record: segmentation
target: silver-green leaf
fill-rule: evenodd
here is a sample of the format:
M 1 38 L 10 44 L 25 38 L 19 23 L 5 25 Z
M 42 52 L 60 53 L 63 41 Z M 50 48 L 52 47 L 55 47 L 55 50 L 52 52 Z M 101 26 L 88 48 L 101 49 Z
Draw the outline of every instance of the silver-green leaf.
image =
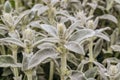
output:
M 45 24 L 42 24 L 40 25 L 42 29 L 46 31 L 46 32 L 52 36 L 56 37 L 57 35 L 57 29 L 53 26 Z
M 120 46 L 118 45 L 112 45 L 111 48 L 115 51 L 119 51 L 120 53 Z
M 84 49 L 83 48 L 79 43 L 71 41 L 72 42 L 67 42 L 69 43 L 65 44 L 65 47 L 69 50 L 79 54 L 85 55 Z
M 46 49 L 40 50 L 33 55 L 29 61 L 28 68 L 29 69 L 30 69 L 38 65 L 43 61 L 49 58 L 54 58 L 59 54 L 55 52 L 57 51 L 53 50 L 55 49 L 50 48 Z
M 0 58 L 0 67 L 17 67 L 17 64 L 14 59 L 11 55 L 1 55 Z
M 107 14 L 105 14 L 99 17 L 101 19 L 106 19 L 111 21 L 115 23 L 118 23 L 118 21 L 113 15 Z
M 4 38 L 0 39 L 0 42 L 4 43 L 8 42 L 6 43 L 11 43 L 17 45 L 21 47 L 24 47 L 24 43 L 22 43 L 19 39 L 13 38 L 11 38 L 7 37 L 9 38 Z
M 72 41 L 78 41 L 79 42 L 90 37 L 92 37 L 96 34 L 95 33 L 93 30 L 89 29 L 81 29 L 83 30 L 79 30 L 72 34 L 69 40 Z
M 8 1 L 6 1 L 4 6 L 4 10 L 6 13 L 10 13 L 12 10 L 12 6 L 10 2 Z

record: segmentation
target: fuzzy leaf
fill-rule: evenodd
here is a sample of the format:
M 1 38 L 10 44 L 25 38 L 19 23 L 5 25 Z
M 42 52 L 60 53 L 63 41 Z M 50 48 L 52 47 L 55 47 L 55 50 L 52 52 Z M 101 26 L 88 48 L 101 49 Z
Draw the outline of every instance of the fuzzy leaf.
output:
M 117 27 L 113 32 L 111 36 L 110 35 L 111 40 L 110 38 L 111 42 L 111 46 L 112 45 L 116 44 L 116 40 L 117 41 L 119 37 L 118 38 L 119 34 L 119 29 Z
M 58 43 L 59 39 L 53 38 L 46 38 L 39 40 L 34 43 L 33 46 L 34 47 L 35 47 L 44 42 L 49 42 L 54 43 Z
M 73 32 L 76 28 L 76 27 L 80 25 L 80 21 L 77 21 L 75 22 L 71 25 L 70 26 L 67 30 L 66 32 L 66 36 L 69 37 Z
M 99 19 L 99 17 L 97 17 L 94 22 L 94 29 L 96 29 L 98 25 Z
M 23 58 L 22 65 L 23 63 L 22 68 L 22 70 L 28 70 L 28 67 L 29 61 L 33 55 L 33 53 L 27 54 L 28 53 L 23 53 Z
M 117 19 L 112 15 L 108 14 L 105 14 L 99 17 L 101 19 L 106 19 L 111 21 L 115 23 L 118 23 Z
M 110 30 L 110 27 L 107 27 L 103 28 L 94 30 L 98 33 L 102 32 L 106 30 Z
M 29 69 L 30 69 L 38 65 L 43 61 L 49 58 L 54 58 L 58 55 L 55 50 L 49 48 L 47 49 L 40 50 L 33 55 L 29 61 L 28 68 Z
M 41 4 L 35 4 L 37 5 L 33 6 L 34 7 L 30 10 L 34 11 L 38 11 L 37 13 L 38 17 L 40 15 L 49 9 L 48 6 L 45 6 Z
M 51 4 L 54 5 L 58 2 L 60 1 L 58 0 L 51 0 Z
M 94 58 L 96 58 L 99 54 L 102 49 L 103 41 L 104 40 L 100 39 L 96 42 L 95 46 L 93 54 L 94 52 Z
M 45 24 L 42 24 L 40 25 L 42 29 L 46 31 L 46 32 L 52 36 L 56 37 L 57 35 L 57 29 L 53 26 Z
M 68 40 L 73 41 L 78 41 L 79 42 L 87 38 L 92 37 L 96 34 L 95 33 L 93 30 L 89 29 L 84 29 L 77 31 L 71 35 L 70 39 Z
M 17 66 L 17 62 L 16 64 L 15 61 L 13 57 L 9 55 L 1 55 L 0 58 L 0 67 L 16 67 Z
M 72 72 L 70 76 L 70 80 L 86 80 L 83 75 L 83 73 L 75 71 L 73 72 Z
M 21 13 L 20 14 L 15 21 L 14 24 L 16 27 L 18 25 L 20 21 L 22 21 L 25 16 L 30 14 L 30 10 L 27 10 Z
M 10 2 L 8 1 L 6 1 L 4 6 L 4 10 L 6 13 L 10 13 L 12 10 L 12 6 Z
M 120 0 L 115 0 L 115 2 L 120 4 Z
M 90 69 L 85 72 L 85 76 L 88 78 L 92 78 L 96 76 L 97 72 L 97 67 L 93 67 L 95 68 Z
M 23 43 L 19 40 L 15 38 L 3 38 L 1 39 L 0 40 L 1 42 L 6 43 L 4 42 L 11 43 L 17 45 L 21 47 L 24 47 L 24 43 Z
M 12 72 L 9 68 L 4 68 L 3 71 L 2 76 L 8 76 L 13 73 Z
M 1 24 L 0 25 L 0 30 L 8 30 L 8 29 L 5 25 Z
M 115 51 L 119 51 L 120 53 L 120 46 L 118 45 L 112 45 L 111 48 Z
M 43 43 L 37 46 L 38 49 L 50 48 L 54 48 L 56 46 L 54 44 L 50 43 Z
M 85 53 L 82 46 L 80 45 L 78 44 L 80 43 L 74 42 L 70 41 L 72 42 L 67 42 L 69 43 L 65 44 L 65 47 L 69 50 L 79 54 L 85 55 Z
M 35 26 L 35 28 L 39 28 L 40 24 L 40 21 L 33 21 L 28 24 L 34 28 Z
M 107 41 L 110 41 L 109 37 L 106 35 L 102 33 L 96 33 L 95 36 L 99 37 Z

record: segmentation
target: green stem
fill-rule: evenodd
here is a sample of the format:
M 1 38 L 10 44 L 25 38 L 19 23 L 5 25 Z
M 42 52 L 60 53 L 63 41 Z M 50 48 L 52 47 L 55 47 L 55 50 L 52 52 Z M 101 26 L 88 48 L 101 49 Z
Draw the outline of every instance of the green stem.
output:
M 54 24 L 54 11 L 52 6 L 49 2 L 48 5 L 49 8 L 48 13 L 48 18 L 51 24 Z
M 89 16 L 93 15 L 94 11 L 94 9 L 91 9 L 89 15 Z
M 89 46 L 89 59 L 90 63 L 89 67 L 92 68 L 93 66 L 92 62 L 94 61 L 93 52 L 93 38 L 91 38 Z
M 32 80 L 32 70 L 28 70 L 27 72 L 26 70 L 27 80 Z
M 18 8 L 19 0 L 15 0 L 15 9 L 18 10 Z
M 19 77 L 19 75 L 18 68 L 16 67 L 13 68 L 14 77 Z M 17 50 L 13 50 L 12 53 L 13 51 L 13 56 L 15 60 L 16 64 L 17 62 Z
M 67 55 L 66 51 L 63 51 L 62 55 L 61 56 L 61 80 L 65 80 L 65 77 L 67 69 Z
M 54 70 L 54 62 L 52 60 L 50 63 L 50 69 L 49 80 L 53 80 Z
M 2 55 L 4 55 L 6 54 L 5 48 L 2 44 L 1 46 L 1 50 L 0 48 Z

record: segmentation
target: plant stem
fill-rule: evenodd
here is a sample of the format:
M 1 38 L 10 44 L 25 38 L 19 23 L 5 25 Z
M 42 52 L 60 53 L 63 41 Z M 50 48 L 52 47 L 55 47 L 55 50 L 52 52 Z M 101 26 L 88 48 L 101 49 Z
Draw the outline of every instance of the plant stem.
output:
M 61 80 L 65 80 L 65 78 L 67 67 L 67 55 L 66 50 L 63 50 L 63 52 L 61 56 Z
M 54 70 L 54 62 L 52 61 L 50 61 L 50 71 L 49 76 L 49 80 L 53 80 Z
M 93 38 L 90 39 L 89 50 L 89 59 L 90 63 L 89 67 L 92 68 L 93 66 L 92 62 L 94 61 L 93 52 Z
M 14 69 L 13 67 L 13 72 L 15 77 L 18 77 L 19 75 L 18 70 L 19 69 L 15 67 Z M 15 50 L 13 50 L 13 56 L 15 60 L 16 64 L 17 62 L 17 49 Z
M 5 47 L 3 45 L 1 45 L 1 49 L 0 50 L 3 56 L 4 55 L 6 54 Z
M 32 80 L 33 72 L 34 71 L 30 69 L 30 70 L 25 71 L 25 73 L 27 76 L 27 80 Z
M 15 9 L 18 10 L 18 6 L 19 0 L 15 0 Z
M 32 74 L 27 74 L 27 78 L 28 80 L 32 80 Z
M 16 80 L 19 76 L 18 68 L 16 67 L 14 67 L 13 70 L 14 78 L 15 76 L 14 80 Z M 17 49 L 13 49 L 12 52 L 14 54 L 12 54 L 14 58 L 16 64 L 17 62 Z
M 48 18 L 51 24 L 54 24 L 54 11 L 52 6 L 49 2 L 48 5 L 49 8 L 48 13 Z

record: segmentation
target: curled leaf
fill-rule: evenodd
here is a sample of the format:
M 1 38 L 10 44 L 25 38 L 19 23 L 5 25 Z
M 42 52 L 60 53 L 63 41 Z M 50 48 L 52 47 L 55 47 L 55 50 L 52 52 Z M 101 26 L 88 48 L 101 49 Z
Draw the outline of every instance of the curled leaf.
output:
M 99 17 L 101 19 L 106 19 L 111 21 L 117 24 L 118 22 L 118 21 L 113 15 L 107 14 L 105 14 Z

